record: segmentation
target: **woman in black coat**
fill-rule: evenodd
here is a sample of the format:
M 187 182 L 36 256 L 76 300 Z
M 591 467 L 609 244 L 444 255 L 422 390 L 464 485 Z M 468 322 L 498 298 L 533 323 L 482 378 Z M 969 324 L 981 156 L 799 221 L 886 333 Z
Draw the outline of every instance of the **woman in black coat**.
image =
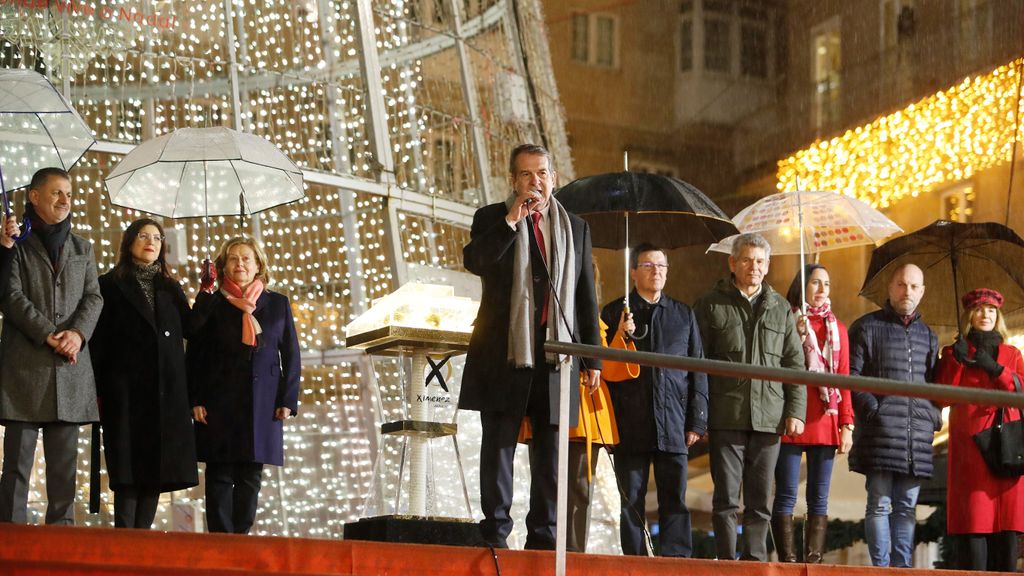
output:
M 214 294 L 200 293 L 195 304 L 195 313 L 202 323 L 188 349 L 189 380 L 199 459 L 205 462 L 206 506 L 207 527 L 210 532 L 248 533 L 254 522 L 264 464 L 283 466 L 283 420 L 297 413 L 300 373 L 300 353 L 290 304 L 286 296 L 264 289 L 269 280 L 267 260 L 261 247 L 251 238 L 240 236 L 227 241 L 218 254 L 215 264 L 221 288 Z
M 90 343 L 96 379 L 109 484 L 114 492 L 115 527 L 149 529 L 153 523 L 160 493 L 188 488 L 197 485 L 197 466 L 186 375 L 184 340 L 190 316 L 188 302 L 179 284 L 170 274 L 165 259 L 164 231 L 158 222 L 142 218 L 132 223 L 123 235 L 118 262 L 112 271 L 98 278 L 105 305 Z

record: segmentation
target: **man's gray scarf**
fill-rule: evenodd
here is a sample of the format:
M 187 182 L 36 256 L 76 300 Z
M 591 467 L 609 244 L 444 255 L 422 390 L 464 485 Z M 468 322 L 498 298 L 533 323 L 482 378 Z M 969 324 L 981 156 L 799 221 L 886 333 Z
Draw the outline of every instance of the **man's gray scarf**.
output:
M 549 294 L 546 340 L 571 342 L 571 334 L 575 327 L 575 292 L 576 288 L 574 243 L 568 213 L 555 198 L 551 197 L 548 213 L 549 223 L 549 264 L 551 285 L 557 293 L 557 302 L 553 293 Z M 514 257 L 510 312 L 510 330 L 507 359 L 517 368 L 531 368 L 535 365 L 534 353 L 535 331 L 534 310 L 543 307 L 542 296 L 534 294 L 533 274 L 530 255 L 530 241 L 527 227 L 533 225 L 530 215 L 516 223 L 516 238 L 513 245 Z M 561 359 L 552 354 L 547 354 L 547 360 L 557 366 Z M 509 208 L 515 199 L 514 195 L 505 201 Z M 562 321 L 563 315 L 569 326 Z

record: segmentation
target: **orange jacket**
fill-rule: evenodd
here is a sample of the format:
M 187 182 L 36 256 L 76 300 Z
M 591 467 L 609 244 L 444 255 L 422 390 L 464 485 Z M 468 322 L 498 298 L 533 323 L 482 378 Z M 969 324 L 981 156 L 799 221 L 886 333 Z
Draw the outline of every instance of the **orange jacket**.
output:
M 588 459 L 588 480 L 589 478 L 591 446 L 595 444 L 610 446 L 618 444 L 619 440 L 616 422 L 605 377 L 613 381 L 618 381 L 639 377 L 640 365 L 604 360 L 601 382 L 597 390 L 592 394 L 587 393 L 586 385 L 581 381 L 580 386 L 580 411 L 578 425 L 569 429 L 569 439 L 573 441 L 586 442 Z M 520 429 L 519 442 L 526 443 L 533 437 L 529 418 L 524 418 Z M 635 351 L 635 344 L 624 340 L 622 336 L 617 336 L 610 347 Z M 608 326 L 602 321 L 600 322 L 601 342 L 605 342 L 605 336 Z

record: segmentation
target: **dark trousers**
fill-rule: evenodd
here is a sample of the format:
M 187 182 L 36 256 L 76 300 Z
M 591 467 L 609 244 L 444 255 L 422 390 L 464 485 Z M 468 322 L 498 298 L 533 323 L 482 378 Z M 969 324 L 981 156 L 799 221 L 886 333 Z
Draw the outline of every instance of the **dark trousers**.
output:
M 650 471 L 653 462 L 658 501 L 660 556 L 690 557 L 692 553 L 691 517 L 685 501 L 688 465 L 688 455 L 660 451 L 634 452 L 616 450 L 614 459 L 616 476 L 621 489 L 620 538 L 624 555 L 648 555 L 643 530 L 645 520 L 645 505 Z
M 121 487 L 114 491 L 114 520 L 116 528 L 126 528 L 151 529 L 156 513 L 160 492 L 155 490 Z
M 590 508 L 593 491 L 592 479 L 596 472 L 597 460 L 601 446 L 597 444 L 592 445 L 592 457 L 588 467 L 586 441 L 569 441 L 568 466 L 566 532 L 566 551 L 585 553 L 586 549 L 591 515 Z M 529 445 L 532 459 L 533 444 L 532 440 Z
M 965 534 L 957 537 L 958 551 L 958 569 L 976 571 L 1017 572 L 1018 544 L 1018 532 L 1004 531 L 990 534 Z
M 593 492 L 593 480 L 595 476 L 601 446 L 597 444 L 591 444 L 591 456 L 588 470 L 587 445 L 585 441 L 570 441 L 569 447 L 567 516 L 567 550 L 582 553 L 586 551 L 591 514 L 591 503 Z
M 549 423 L 550 406 L 548 392 L 549 369 L 545 366 L 535 371 L 526 415 L 531 419 L 533 436 L 530 457 L 531 486 L 530 491 L 530 507 L 526 518 L 527 536 L 525 549 L 554 550 L 555 544 L 557 482 L 557 426 Z M 513 469 L 516 446 L 522 419 L 522 415 L 499 412 L 480 412 L 482 430 L 480 468 L 481 507 L 484 517 L 479 526 L 485 541 L 498 548 L 507 548 L 507 539 L 513 524 L 510 512 L 513 499 Z
M 42 431 L 46 470 L 45 474 L 48 505 L 45 520 L 46 524 L 74 525 L 74 505 L 76 486 L 78 425 L 60 422 L 46 423 L 11 422 L 5 426 L 3 464 L 0 479 L 0 521 L 27 524 L 27 507 L 29 486 L 39 432 Z
M 712 522 L 714 528 L 717 553 L 719 559 L 735 560 L 737 544 L 736 518 L 739 511 L 741 491 L 744 506 L 743 517 L 744 548 L 740 559 L 766 562 L 768 558 L 767 545 L 768 530 L 771 513 L 769 502 L 773 489 L 774 474 L 780 449 L 780 435 L 771 433 L 737 430 L 714 430 L 709 434 L 711 475 L 714 484 Z
M 217 532 L 247 534 L 254 523 L 257 509 L 257 502 L 261 484 L 263 464 L 257 463 L 207 463 L 205 476 L 206 490 L 206 506 L 207 528 L 209 532 Z

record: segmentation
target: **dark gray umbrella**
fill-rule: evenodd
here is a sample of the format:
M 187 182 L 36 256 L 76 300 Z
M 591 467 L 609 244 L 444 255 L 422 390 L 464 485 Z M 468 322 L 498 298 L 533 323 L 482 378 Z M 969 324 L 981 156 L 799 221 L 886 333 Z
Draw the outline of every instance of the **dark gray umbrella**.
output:
M 594 247 L 614 249 L 628 249 L 631 243 L 648 242 L 665 249 L 713 243 L 739 232 L 727 215 L 702 192 L 690 184 L 676 178 L 654 174 L 627 171 L 590 176 L 578 179 L 561 188 L 555 197 L 570 211 L 584 218 L 591 225 L 592 239 Z
M 961 223 L 939 220 L 928 226 L 885 243 L 874 250 L 864 284 L 860 295 L 883 307 L 888 299 L 888 282 L 892 271 L 905 264 L 915 264 L 924 271 L 925 295 L 918 308 L 927 323 L 944 326 L 958 326 L 960 313 L 960 296 L 976 288 L 990 288 L 1000 291 L 1004 295 L 1003 314 L 1009 314 L 1024 309 L 1024 241 L 1010 228 L 994 222 L 978 223 Z
M 624 171 L 591 176 L 578 179 L 561 188 L 555 196 L 566 209 L 582 217 L 590 224 L 593 247 L 625 250 L 626 285 L 624 292 L 628 313 L 629 275 L 629 250 L 634 245 L 645 241 L 665 250 L 688 246 L 712 244 L 740 232 L 727 215 L 702 192 L 690 184 L 676 178 L 655 174 Z

